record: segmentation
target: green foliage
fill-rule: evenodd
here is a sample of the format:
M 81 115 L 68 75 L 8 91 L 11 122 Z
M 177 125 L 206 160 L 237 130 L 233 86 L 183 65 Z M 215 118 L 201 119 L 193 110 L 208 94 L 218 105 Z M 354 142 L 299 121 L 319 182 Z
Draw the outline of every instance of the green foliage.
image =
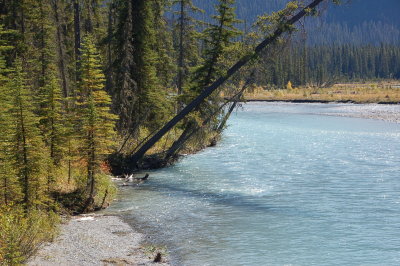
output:
M 118 117 L 110 113 L 111 98 L 104 89 L 105 75 L 102 73 L 99 55 L 91 37 L 85 37 L 82 47 L 82 58 L 81 63 L 82 67 L 81 72 L 82 80 L 80 84 L 80 88 L 77 105 L 79 111 L 82 111 L 83 129 L 85 132 L 83 136 L 92 131 L 94 132 L 94 142 L 97 147 L 97 152 L 101 157 L 109 154 L 113 147 L 115 138 L 115 121 Z
M 77 115 L 82 122 L 80 133 L 80 138 L 82 142 L 81 149 L 82 157 L 87 165 L 87 189 L 88 197 L 91 202 L 87 204 L 86 208 L 92 208 L 94 203 L 94 198 L 96 194 L 96 176 L 101 172 L 100 165 L 105 159 L 107 155 L 111 153 L 113 145 L 115 145 L 115 120 L 118 118 L 110 112 L 111 99 L 104 89 L 104 85 L 105 77 L 101 70 L 100 60 L 99 55 L 91 37 L 86 37 L 82 45 L 81 74 L 81 80 L 77 105 Z
M 117 21 L 118 25 L 115 36 L 115 49 L 117 52 L 116 58 L 112 66 L 114 74 L 116 78 L 116 87 L 112 92 L 115 104 L 114 110 L 120 115 L 120 120 L 119 127 L 121 132 L 139 138 L 140 134 L 140 128 L 145 127 L 152 131 L 161 126 L 172 113 L 173 109 L 172 103 L 168 97 L 168 93 L 167 89 L 162 87 L 168 84 L 171 78 L 171 74 L 169 69 L 170 59 L 165 50 L 170 46 L 170 41 L 165 34 L 165 23 L 161 17 L 163 4 L 159 1 L 149 1 L 141 0 L 139 1 L 116 1 L 115 4 L 118 11 L 118 16 Z
M 45 147 L 40 135 L 39 126 L 39 117 L 34 114 L 34 102 L 29 89 L 26 83 L 25 75 L 22 69 L 22 64 L 18 59 L 10 82 L 9 91 L 12 99 L 10 112 L 14 126 L 11 134 L 13 141 L 12 154 L 14 167 L 17 169 L 17 175 L 22 187 L 24 197 L 23 202 L 27 209 L 37 206 L 44 205 L 47 199 L 44 192 L 45 182 L 44 178 L 46 170 L 45 167 L 48 157 L 45 151 Z
M 7 206 L 13 202 L 21 199 L 21 191 L 14 166 L 13 168 L 13 133 L 13 119 L 11 111 L 12 105 L 11 103 L 12 97 L 10 93 L 10 82 L 8 76 L 12 69 L 6 67 L 6 63 L 1 53 L 12 48 L 2 41 L 0 44 L 0 130 L 3 134 L 0 134 L 0 206 L 3 205 Z M 0 36 L 3 36 L 4 32 L 0 24 Z
M 235 0 L 220 0 L 216 6 L 216 10 L 217 14 L 213 16 L 215 23 L 206 28 L 202 34 L 202 39 L 204 47 L 203 54 L 203 63 L 194 71 L 192 83 L 186 100 L 190 100 L 197 95 L 214 81 L 222 74 L 226 71 L 228 66 L 238 59 L 239 54 L 235 48 L 237 39 L 242 33 L 234 27 L 240 21 L 236 19 L 234 4 Z M 214 92 L 199 108 L 197 114 L 200 117 L 195 117 L 196 113 L 193 113 L 191 119 L 189 116 L 185 128 L 199 128 L 197 135 L 196 141 L 200 147 L 204 147 L 212 137 L 212 133 L 218 126 L 219 120 L 223 115 L 223 110 L 220 110 L 219 107 L 222 101 L 218 92 Z M 207 127 L 200 126 L 199 120 L 209 120 Z
M 302 46 L 296 44 L 283 48 L 283 52 L 277 55 L 267 57 L 256 64 L 260 74 L 255 78 L 255 83 L 261 86 L 272 84 L 279 88 L 284 88 L 289 80 L 296 86 L 303 85 L 313 85 L 320 86 L 337 82 L 341 82 L 382 79 L 396 79 L 400 78 L 400 48 L 392 45 L 370 46 L 340 45 L 322 46 L 314 46 L 312 47 Z
M 235 24 L 239 23 L 240 21 L 236 19 L 234 6 L 235 0 L 220 0 L 216 7 L 217 15 L 213 16 L 215 23 L 204 30 L 203 35 L 204 49 L 203 53 L 204 63 L 196 71 L 194 75 L 195 86 L 194 87 L 197 92 L 202 90 L 218 77 L 227 66 L 224 66 L 220 64 L 222 58 L 225 54 L 226 50 L 232 45 L 234 39 L 240 36 L 241 32 L 235 28 Z
M 50 74 L 47 79 L 44 80 L 45 85 L 42 89 L 40 97 L 40 126 L 44 139 L 49 150 L 50 156 L 53 162 L 53 164 L 58 165 L 63 157 L 66 149 L 66 130 L 68 130 L 67 124 L 65 122 L 66 113 L 63 109 L 62 95 L 59 81 L 54 74 Z
M 173 12 L 178 16 L 173 26 L 174 48 L 176 52 L 178 74 L 177 72 L 176 83 L 178 92 L 178 96 L 182 95 L 183 91 L 188 85 L 193 68 L 197 66 L 200 62 L 199 43 L 198 38 L 201 36 L 197 28 L 203 25 L 200 21 L 195 19 L 193 15 L 198 13 L 202 13 L 203 11 L 195 6 L 191 0 L 174 0 L 173 3 L 178 11 Z M 181 109 L 182 103 L 182 97 L 178 97 L 178 101 L 179 109 Z
M 95 187 L 96 185 L 96 190 L 97 192 L 94 201 L 94 205 L 98 208 L 106 208 L 115 197 L 117 192 L 117 188 L 116 186 L 111 180 L 110 176 L 106 174 L 102 171 L 101 173 L 97 175 L 96 182 Z
M 35 210 L 30 211 L 28 216 L 20 206 L 14 205 L 15 206 L 0 207 L 0 265 L 20 265 L 36 252 L 38 247 L 45 242 L 52 240 L 57 233 L 57 226 L 59 222 L 59 216 L 52 212 L 46 212 Z
M 133 27 L 134 31 L 134 44 L 136 48 L 136 52 L 134 55 L 134 61 L 136 62 L 137 68 L 134 74 L 134 79 L 136 80 L 138 88 L 138 112 L 135 114 L 140 117 L 141 123 L 150 128 L 156 128 L 162 125 L 168 114 L 168 104 L 166 95 L 166 91 L 161 88 L 159 80 L 157 76 L 157 70 L 156 66 L 157 60 L 157 54 L 154 49 L 157 43 L 156 34 L 156 30 L 153 23 L 155 19 L 155 13 L 153 9 L 153 4 L 149 1 L 142 0 L 137 2 L 137 5 L 133 12 L 136 19 Z
M 260 38 L 264 38 L 264 37 L 269 35 L 279 28 L 289 33 L 295 31 L 295 26 L 286 24 L 289 17 L 293 16 L 294 12 L 298 10 L 301 5 L 300 5 L 299 1 L 291 1 L 287 3 L 285 8 L 281 10 L 260 16 L 259 15 L 254 25 L 256 28 Z M 306 10 L 307 12 L 312 13 L 312 10 Z

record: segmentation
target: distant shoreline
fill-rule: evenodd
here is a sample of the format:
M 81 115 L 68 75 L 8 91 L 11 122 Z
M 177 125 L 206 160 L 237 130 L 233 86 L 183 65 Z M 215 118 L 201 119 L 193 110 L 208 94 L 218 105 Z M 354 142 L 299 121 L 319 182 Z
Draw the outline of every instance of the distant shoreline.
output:
M 400 104 L 393 104 L 371 103 L 361 104 L 359 103 L 355 104 L 348 102 L 319 102 L 315 101 L 301 102 L 288 101 L 256 100 L 251 101 L 246 101 L 252 103 L 261 102 L 275 104 L 283 103 L 290 104 L 305 104 L 309 103 L 320 104 L 339 104 L 331 108 L 329 112 L 319 113 L 317 114 L 329 116 L 348 117 L 369 119 L 382 120 L 387 122 L 400 123 Z
M 277 99 L 244 99 L 246 100 L 242 102 L 275 102 L 296 103 L 323 103 L 330 104 L 339 103 L 360 104 L 376 104 L 385 105 L 383 104 L 392 105 L 396 105 L 400 104 L 400 102 L 360 102 L 348 100 L 331 101 L 325 100 L 302 99 L 287 100 Z
M 383 104 L 400 104 L 400 81 L 396 80 L 389 80 L 387 81 L 367 81 L 363 83 L 341 83 L 335 84 L 329 87 L 301 87 L 297 88 L 288 83 L 287 88 L 282 89 L 270 88 L 261 86 L 257 86 L 249 89 L 244 95 L 244 99 L 247 101 L 269 101 L 273 102 L 278 101 L 300 103 L 343 103 L 366 104 L 372 103 Z

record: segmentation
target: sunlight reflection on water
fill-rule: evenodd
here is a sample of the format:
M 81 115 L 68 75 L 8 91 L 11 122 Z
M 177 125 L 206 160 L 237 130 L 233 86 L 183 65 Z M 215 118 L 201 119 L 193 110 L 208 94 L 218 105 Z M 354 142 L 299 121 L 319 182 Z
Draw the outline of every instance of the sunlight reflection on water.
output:
M 168 245 L 174 264 L 181 265 L 399 265 L 400 261 L 400 179 L 400 124 L 371 120 L 318 115 L 338 106 L 318 104 L 304 105 L 253 103 L 233 115 L 222 142 L 216 147 L 207 149 L 197 154 L 188 156 L 174 166 L 152 172 L 148 183 L 138 187 L 121 187 L 119 199 L 107 212 L 118 212 L 146 233 L 153 241 Z

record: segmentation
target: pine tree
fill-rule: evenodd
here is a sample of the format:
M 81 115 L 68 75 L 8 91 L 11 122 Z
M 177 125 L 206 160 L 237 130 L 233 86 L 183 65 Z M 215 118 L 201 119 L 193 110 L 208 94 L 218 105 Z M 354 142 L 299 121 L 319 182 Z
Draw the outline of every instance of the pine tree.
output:
M 80 83 L 79 93 L 77 105 L 78 111 L 78 115 L 82 122 L 80 137 L 82 141 L 82 156 L 85 160 L 87 165 L 87 201 L 84 209 L 93 208 L 95 192 L 96 176 L 100 171 L 100 164 L 110 152 L 115 140 L 115 133 L 114 131 L 116 116 L 110 113 L 111 98 L 106 92 L 104 87 L 105 77 L 101 69 L 100 58 L 94 43 L 91 37 L 85 37 L 82 46 L 81 73 L 82 79 Z
M 65 31 L 62 30 L 67 27 L 65 20 L 65 17 L 68 17 L 68 12 L 66 12 L 66 6 L 65 0 L 59 1 L 52 1 L 52 6 L 56 36 L 55 42 L 56 54 L 54 63 L 57 67 L 61 83 L 63 95 L 64 98 L 67 98 L 74 94 L 73 93 L 71 83 L 70 74 L 68 70 L 69 61 L 74 61 L 70 59 L 71 56 L 67 52 L 66 41 L 68 38 L 68 34 L 71 35 L 71 32 Z
M 68 154 L 70 139 L 71 137 L 70 132 L 73 130 L 71 125 L 68 120 L 68 111 L 63 109 L 65 105 L 62 100 L 62 94 L 59 80 L 53 74 L 46 77 L 44 81 L 46 85 L 41 89 L 41 93 L 38 98 L 40 99 L 40 108 L 39 112 L 40 116 L 40 123 L 39 127 L 45 143 L 47 153 L 49 158 L 47 166 L 47 189 L 50 193 L 57 181 L 57 175 L 61 175 L 60 169 L 64 160 Z
M 167 95 L 167 91 L 163 88 L 162 83 L 157 75 L 162 68 L 160 68 L 160 50 L 163 55 L 162 49 L 157 50 L 158 45 L 155 12 L 153 1 L 137 0 L 133 1 L 116 1 L 116 7 L 119 13 L 116 37 L 116 51 L 118 51 L 114 64 L 117 83 L 113 95 L 115 111 L 120 115 L 119 129 L 125 135 L 132 136 L 136 139 L 140 139 L 140 129 L 143 128 L 152 131 L 160 126 L 172 112 L 172 107 Z
M 155 31 L 156 40 L 154 49 L 155 49 L 157 55 L 156 68 L 157 75 L 161 88 L 159 89 L 166 91 L 167 89 L 172 87 L 173 80 L 176 70 L 176 66 L 173 61 L 174 61 L 173 41 L 171 32 L 167 24 L 167 19 L 165 15 L 166 10 L 169 8 L 170 2 L 169 0 L 155 0 L 153 4 L 153 8 L 155 16 L 153 27 Z
M 236 19 L 234 4 L 235 4 L 235 0 L 219 0 L 218 4 L 216 7 L 217 15 L 213 16 L 215 23 L 214 25 L 210 25 L 203 33 L 203 39 L 205 48 L 203 52 L 204 62 L 200 68 L 195 73 L 194 80 L 196 83 L 195 87 L 197 91 L 200 91 L 207 86 L 219 76 L 226 67 L 221 65 L 220 63 L 224 54 L 234 42 L 235 38 L 240 36 L 241 32 L 235 28 L 235 25 L 241 21 Z
M 193 18 L 193 14 L 203 12 L 203 10 L 199 9 L 193 4 L 192 0 L 175 0 L 172 4 L 178 5 L 178 9 L 175 13 L 178 17 L 177 21 L 174 26 L 175 44 L 175 49 L 178 55 L 177 67 L 178 67 L 177 79 L 176 83 L 178 96 L 183 94 L 184 88 L 187 86 L 190 79 L 190 69 L 198 66 L 200 60 L 199 53 L 199 44 L 197 38 L 199 34 L 196 28 L 200 25 L 200 21 Z M 178 97 L 178 106 L 177 111 L 181 110 L 183 103 L 180 96 Z
M 13 159 L 12 144 L 13 139 L 11 137 L 14 132 L 12 132 L 12 119 L 10 110 L 11 108 L 9 90 L 8 84 L 4 80 L 4 76 L 0 75 L 0 129 L 2 133 L 0 136 L 0 205 L 7 206 L 12 204 L 21 200 L 21 191 L 14 166 L 12 163 Z M 1 71 L 7 70 L 2 66 L 0 66 Z
M 189 101 L 196 96 L 226 70 L 227 64 L 227 58 L 232 56 L 229 51 L 233 52 L 232 48 L 234 40 L 242 33 L 234 27 L 240 21 L 236 19 L 234 4 L 235 0 L 220 0 L 216 6 L 217 15 L 213 16 L 215 23 L 204 30 L 203 35 L 204 48 L 203 55 L 203 64 L 194 72 L 192 83 L 188 92 L 185 100 Z M 183 126 L 184 130 L 178 139 L 170 148 L 167 152 L 167 157 L 173 156 L 196 131 L 196 148 L 203 147 L 209 143 L 216 136 L 208 136 L 209 133 L 213 134 L 218 129 L 219 119 L 223 117 L 223 110 L 219 108 L 222 101 L 218 92 L 214 92 L 208 99 L 197 108 L 197 112 L 186 119 Z M 208 120 L 207 127 L 202 125 L 204 120 Z
M 14 124 L 12 136 L 13 144 L 12 150 L 14 161 L 14 166 L 18 178 L 22 188 L 23 198 L 23 203 L 26 210 L 36 206 L 40 206 L 46 204 L 47 198 L 45 191 L 46 177 L 46 167 L 48 159 L 42 139 L 38 128 L 39 122 L 39 117 L 34 114 L 34 101 L 30 89 L 27 85 L 25 75 L 22 68 L 21 60 L 17 60 L 14 72 L 9 87 L 12 98 L 10 111 Z
M 136 115 L 139 119 L 138 124 L 134 125 L 134 129 L 139 130 L 140 125 L 143 125 L 151 130 L 153 130 L 161 126 L 168 115 L 169 107 L 166 95 L 166 91 L 162 89 L 160 82 L 157 76 L 157 54 L 155 50 L 157 40 L 156 37 L 156 31 L 154 27 L 155 15 L 152 1 L 140 0 L 136 0 L 132 12 L 134 21 L 133 26 L 133 41 L 135 49 L 134 58 L 136 68 L 132 78 L 136 81 L 138 88 L 138 98 Z
M 133 74 L 136 70 L 136 64 L 134 58 L 135 48 L 135 44 L 132 37 L 134 34 L 133 23 L 134 25 L 133 10 L 133 5 L 132 1 L 115 1 L 114 4 L 115 13 L 117 14 L 115 33 L 109 33 L 108 43 L 110 44 L 115 53 L 115 57 L 113 61 L 109 63 L 108 67 L 113 77 L 114 82 L 113 87 L 109 88 L 113 99 L 113 111 L 119 115 L 118 129 L 121 135 L 129 136 L 138 133 L 134 125 L 139 125 L 139 117 L 137 114 L 137 110 L 136 105 L 138 101 L 138 88 L 137 83 Z
M 15 169 L 12 163 L 13 159 L 12 146 L 13 123 L 13 119 L 11 115 L 11 100 L 9 76 L 11 69 L 7 67 L 3 54 L 13 48 L 4 41 L 3 36 L 10 32 L 3 29 L 3 27 L 0 23 L 0 99 L 0 130 L 3 134 L 0 134 L 0 205 L 7 206 L 19 201 L 22 195 Z
M 217 15 L 213 16 L 215 23 L 204 30 L 203 35 L 204 48 L 203 55 L 203 64 L 195 71 L 191 89 L 192 93 L 196 95 L 213 82 L 217 77 L 221 75 L 226 68 L 231 63 L 228 61 L 234 61 L 235 57 L 232 53 L 234 51 L 235 41 L 240 35 L 242 33 L 234 27 L 240 22 L 236 17 L 234 8 L 235 2 L 234 0 L 219 0 L 218 4 L 216 7 Z M 214 93 L 209 99 L 208 101 L 201 105 L 199 109 L 200 115 L 203 119 L 211 115 L 215 116 L 209 126 L 211 130 L 218 125 L 218 118 L 222 113 L 215 113 L 218 108 L 221 101 L 218 93 Z

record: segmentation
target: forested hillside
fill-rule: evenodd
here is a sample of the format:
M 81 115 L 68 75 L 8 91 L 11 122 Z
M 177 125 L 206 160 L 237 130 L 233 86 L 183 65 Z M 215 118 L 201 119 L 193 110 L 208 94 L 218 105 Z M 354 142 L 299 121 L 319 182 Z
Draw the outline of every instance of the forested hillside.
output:
M 354 0 L 350 1 L 342 1 L 342 5 L 336 6 L 331 3 L 325 5 L 319 18 L 311 21 L 306 21 L 305 25 L 285 48 L 284 56 L 280 56 L 260 62 L 255 79 L 257 84 L 269 88 L 284 88 L 289 80 L 296 86 L 327 84 L 334 82 L 357 81 L 369 79 L 387 79 L 400 77 L 399 67 L 400 63 L 399 53 L 400 39 L 400 18 L 398 14 L 400 7 L 400 1 L 394 0 L 383 1 L 384 3 L 371 0 Z M 258 17 L 262 14 L 277 11 L 283 7 L 289 0 L 256 0 L 252 1 L 238 0 L 236 3 L 237 13 L 242 22 L 238 27 L 247 32 L 251 32 Z M 213 12 L 211 7 L 215 0 L 199 1 L 194 1 L 208 13 Z M 202 19 L 207 20 L 203 14 Z
M 333 43 L 338 44 L 379 44 L 383 43 L 398 44 L 400 41 L 400 18 L 398 14 L 400 10 L 400 1 L 394 0 L 377 1 L 371 0 L 344 0 L 340 7 L 330 4 L 320 19 L 307 23 L 308 35 L 308 44 L 329 44 Z M 289 0 L 238 0 L 236 4 L 237 10 L 238 18 L 246 22 L 248 28 L 254 23 L 257 17 L 265 13 L 270 13 L 282 9 Z M 212 5 L 216 0 L 196 0 L 195 3 L 209 14 L 212 10 Z

